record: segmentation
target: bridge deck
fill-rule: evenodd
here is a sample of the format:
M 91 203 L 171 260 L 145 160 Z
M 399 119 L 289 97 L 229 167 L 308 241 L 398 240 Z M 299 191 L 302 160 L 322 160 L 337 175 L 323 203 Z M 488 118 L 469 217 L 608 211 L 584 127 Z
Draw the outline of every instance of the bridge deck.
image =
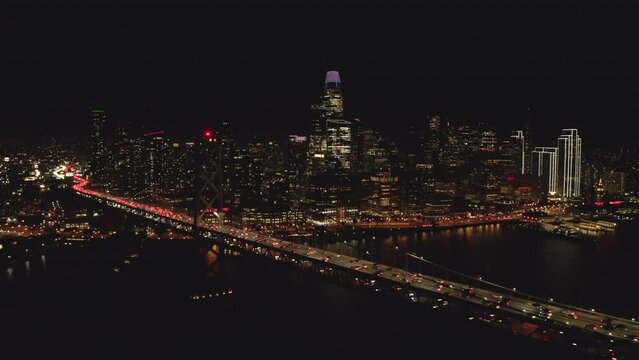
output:
M 524 295 L 519 296 L 514 292 L 507 293 L 476 287 L 472 288 L 472 293 L 468 294 L 469 286 L 460 282 L 444 281 L 434 277 L 384 265 L 296 243 L 263 235 L 255 232 L 227 226 L 221 227 L 216 224 L 207 223 L 202 225 L 205 231 L 229 237 L 259 247 L 277 251 L 299 259 L 305 259 L 314 263 L 322 263 L 328 266 L 361 274 L 362 278 L 389 282 L 398 287 L 435 294 L 485 307 L 494 311 L 510 313 L 540 322 L 558 325 L 563 328 L 575 328 L 613 338 L 638 342 L 639 325 L 636 321 L 617 317 L 554 302 L 537 299 L 533 301 Z M 174 221 L 187 227 L 192 226 L 192 217 L 153 206 L 135 202 L 86 188 L 89 181 L 75 176 L 77 183 L 72 187 L 75 191 L 85 196 L 116 204 L 120 207 L 133 209 Z M 605 325 L 606 318 L 614 323 L 613 327 Z M 549 309 L 552 315 L 542 312 L 542 308 Z M 508 305 L 504 302 L 500 303 L 498 299 L 509 299 Z

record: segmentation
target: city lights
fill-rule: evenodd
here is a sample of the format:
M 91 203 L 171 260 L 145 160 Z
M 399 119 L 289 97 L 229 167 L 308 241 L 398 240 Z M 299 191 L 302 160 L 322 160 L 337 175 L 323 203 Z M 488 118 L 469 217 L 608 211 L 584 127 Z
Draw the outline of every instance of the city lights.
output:
M 270 4 L 129 2 L 126 6 L 37 6 L 12 1 L 7 13 L 3 80 L 9 85 L 0 112 L 0 288 L 6 341 L 0 358 L 116 357 L 121 358 L 340 358 L 535 359 L 572 358 L 639 359 L 639 321 L 634 293 L 639 293 L 636 235 L 639 228 L 639 147 L 632 124 L 637 115 L 639 53 L 631 51 L 630 10 L 614 5 L 621 18 L 603 8 L 552 4 L 549 10 L 527 6 L 509 14 L 511 7 L 479 2 L 465 7 L 387 3 Z

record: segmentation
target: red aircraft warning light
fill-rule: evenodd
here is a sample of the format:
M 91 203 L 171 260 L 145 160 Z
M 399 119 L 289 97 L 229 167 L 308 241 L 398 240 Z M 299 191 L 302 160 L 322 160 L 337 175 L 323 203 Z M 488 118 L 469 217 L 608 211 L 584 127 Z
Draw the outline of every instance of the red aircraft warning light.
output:
M 208 139 L 212 139 L 214 135 L 214 132 L 211 130 L 204 130 L 204 137 Z

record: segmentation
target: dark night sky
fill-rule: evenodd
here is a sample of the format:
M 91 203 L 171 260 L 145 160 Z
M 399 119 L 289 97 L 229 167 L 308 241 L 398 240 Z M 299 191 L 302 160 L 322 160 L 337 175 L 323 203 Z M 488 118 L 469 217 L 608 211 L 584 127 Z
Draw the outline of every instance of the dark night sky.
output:
M 0 138 L 78 134 L 88 133 L 88 109 L 93 105 L 102 106 L 119 116 L 143 122 L 149 130 L 162 128 L 178 135 L 220 119 L 228 119 L 239 132 L 271 135 L 304 132 L 310 120 L 309 106 L 319 95 L 325 69 L 341 70 L 348 114 L 376 128 L 398 134 L 431 111 L 443 111 L 454 120 L 485 121 L 505 131 L 523 125 L 527 107 L 531 105 L 538 145 L 555 138 L 562 127 L 577 127 L 582 131 L 585 146 L 634 145 L 636 133 L 624 130 L 633 125 L 639 115 L 638 59 L 635 13 L 629 9 L 585 7 L 574 2 L 559 6 L 552 2 L 479 3 L 427 6 L 417 2 L 281 2 L 277 3 L 161 2 L 150 1 L 50 3 L 15 2 L 0 13 L 1 62 Z

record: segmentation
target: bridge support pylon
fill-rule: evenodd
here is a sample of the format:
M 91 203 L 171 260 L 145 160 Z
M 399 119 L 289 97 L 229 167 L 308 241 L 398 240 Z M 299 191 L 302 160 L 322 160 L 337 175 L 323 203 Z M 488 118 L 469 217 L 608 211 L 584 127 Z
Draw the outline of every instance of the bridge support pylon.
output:
M 194 186 L 195 193 L 194 198 L 193 234 L 199 253 L 205 257 L 205 264 L 211 269 L 220 263 L 224 253 L 221 242 L 203 236 L 203 227 L 217 225 L 221 227 L 225 227 L 224 218 L 223 198 L 222 161 L 222 143 L 212 130 L 206 130 L 195 139 L 194 147 L 195 153 Z

